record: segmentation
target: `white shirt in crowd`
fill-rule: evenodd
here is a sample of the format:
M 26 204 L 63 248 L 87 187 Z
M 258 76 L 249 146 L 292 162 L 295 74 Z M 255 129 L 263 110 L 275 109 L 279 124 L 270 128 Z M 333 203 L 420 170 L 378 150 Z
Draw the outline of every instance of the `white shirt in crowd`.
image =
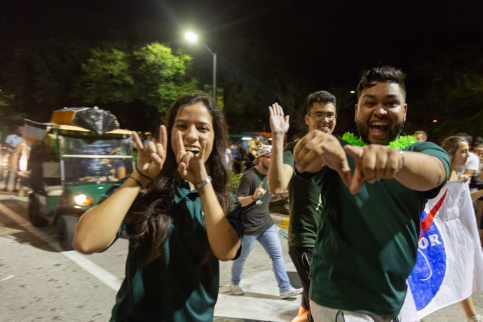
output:
M 469 152 L 469 156 L 464 167 L 462 167 L 462 174 L 464 174 L 466 170 L 475 170 L 475 174 L 473 175 L 479 175 L 480 171 L 480 161 L 478 156 L 471 152 Z
M 13 147 L 8 146 L 7 149 L 8 152 L 13 152 L 18 144 L 22 142 L 22 137 L 17 135 L 18 134 L 10 134 L 12 135 L 8 135 L 5 141 L 8 144 L 12 146 Z
M 226 147 L 226 152 L 225 157 L 227 165 L 228 164 L 230 160 L 230 158 L 229 153 L 231 156 L 232 152 L 231 149 L 227 148 Z

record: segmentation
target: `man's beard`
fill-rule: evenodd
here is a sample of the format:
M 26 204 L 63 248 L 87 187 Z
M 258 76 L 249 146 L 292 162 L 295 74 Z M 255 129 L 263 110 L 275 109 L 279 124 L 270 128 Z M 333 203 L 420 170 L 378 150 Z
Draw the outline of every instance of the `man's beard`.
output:
M 398 138 L 404 127 L 404 123 L 403 121 L 399 121 L 394 128 L 391 133 L 390 133 L 388 142 L 384 144 L 387 145 L 391 142 L 396 140 Z M 362 141 L 368 144 L 372 144 L 369 141 L 368 136 L 368 132 L 371 128 L 369 126 L 365 128 L 362 126 L 360 122 L 356 122 L 358 133 Z

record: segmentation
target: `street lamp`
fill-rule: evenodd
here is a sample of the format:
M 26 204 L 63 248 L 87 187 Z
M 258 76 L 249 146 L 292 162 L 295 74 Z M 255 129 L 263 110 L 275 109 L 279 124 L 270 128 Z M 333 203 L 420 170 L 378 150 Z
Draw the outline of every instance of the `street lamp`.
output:
M 216 68 L 217 62 L 216 64 L 217 58 L 216 53 L 213 52 L 205 43 L 201 42 L 208 51 L 212 54 L 213 58 L 213 86 L 212 90 L 213 90 L 212 94 L 215 101 L 217 101 L 216 92 Z M 185 32 L 185 37 L 188 41 L 192 42 L 196 42 L 198 40 L 198 36 L 192 32 L 187 32 L 186 34 Z

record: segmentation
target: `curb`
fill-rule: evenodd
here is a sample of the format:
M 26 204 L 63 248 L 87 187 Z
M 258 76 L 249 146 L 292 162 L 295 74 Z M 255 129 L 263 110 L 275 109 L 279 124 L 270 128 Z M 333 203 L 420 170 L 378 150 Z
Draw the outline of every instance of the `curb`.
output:
M 270 213 L 270 215 L 274 222 L 276 226 L 280 227 L 281 228 L 288 228 L 289 219 L 288 215 L 283 214 L 279 213 Z

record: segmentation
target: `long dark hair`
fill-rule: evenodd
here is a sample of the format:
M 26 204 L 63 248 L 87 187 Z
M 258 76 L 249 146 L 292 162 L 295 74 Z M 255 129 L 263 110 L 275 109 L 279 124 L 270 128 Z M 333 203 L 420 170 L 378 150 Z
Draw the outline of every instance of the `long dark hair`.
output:
M 463 142 L 468 142 L 466 138 L 462 136 L 451 136 L 447 138 L 441 143 L 441 146 L 447 153 L 450 157 L 451 162 L 458 149 L 460 144 Z
M 164 246 L 168 236 L 171 223 L 178 214 L 171 211 L 174 202 L 173 197 L 177 187 L 183 182 L 177 170 L 178 166 L 171 144 L 171 133 L 178 111 L 182 106 L 202 103 L 208 110 L 212 118 L 214 139 L 212 151 L 205 164 L 208 173 L 212 179 L 212 184 L 223 211 L 227 213 L 232 206 L 232 200 L 229 194 L 230 173 L 225 157 L 228 140 L 228 130 L 222 113 L 217 109 L 215 101 L 204 92 L 196 92 L 180 98 L 173 104 L 169 112 L 167 127 L 167 158 L 159 175 L 150 186 L 147 191 L 140 194 L 133 204 L 125 219 L 128 234 L 130 238 L 138 238 L 140 255 L 137 260 L 141 266 L 148 264 L 163 253 Z M 208 243 L 206 258 L 210 258 L 211 250 Z

